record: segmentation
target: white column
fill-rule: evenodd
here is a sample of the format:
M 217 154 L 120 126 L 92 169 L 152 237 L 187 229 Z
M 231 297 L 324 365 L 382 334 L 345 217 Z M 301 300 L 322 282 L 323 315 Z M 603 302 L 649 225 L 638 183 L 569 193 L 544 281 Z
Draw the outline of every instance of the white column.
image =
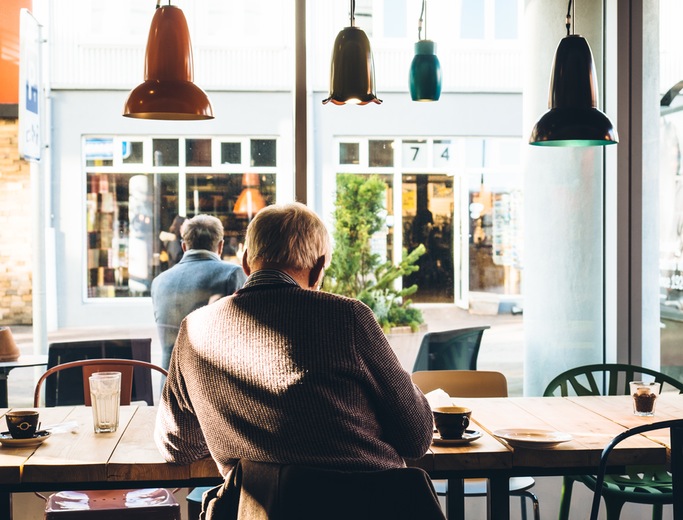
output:
M 604 328 L 603 323 L 603 147 L 567 148 L 526 146 L 524 161 L 525 224 L 524 285 L 525 370 L 524 395 L 541 395 L 547 383 L 556 375 L 569 368 L 602 360 Z M 526 141 L 535 122 L 548 109 L 548 86 L 555 49 L 565 34 L 566 0 L 530 0 L 526 2 L 525 21 L 526 30 L 525 53 L 526 64 L 523 107 L 523 136 Z M 592 50 L 598 73 L 599 88 L 602 96 L 602 1 L 581 1 L 576 7 L 574 32 L 586 38 Z

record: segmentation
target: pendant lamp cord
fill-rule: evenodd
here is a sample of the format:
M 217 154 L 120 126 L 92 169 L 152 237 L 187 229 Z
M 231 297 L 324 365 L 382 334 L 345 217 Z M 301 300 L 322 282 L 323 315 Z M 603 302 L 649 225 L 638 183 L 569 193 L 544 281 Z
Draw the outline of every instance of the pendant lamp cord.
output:
M 353 27 L 355 26 L 355 0 L 350 0 L 350 26 Z
M 427 40 L 427 35 L 426 12 L 426 0 L 422 0 L 422 7 L 420 17 L 418 23 L 418 40 L 422 40 L 421 35 L 422 29 L 424 24 L 424 39 Z
M 567 13 L 566 18 L 566 24 L 567 36 L 571 35 L 570 34 L 570 28 L 572 28 L 572 7 L 573 1 L 569 0 Z M 573 31 L 572 29 L 572 33 L 573 35 Z

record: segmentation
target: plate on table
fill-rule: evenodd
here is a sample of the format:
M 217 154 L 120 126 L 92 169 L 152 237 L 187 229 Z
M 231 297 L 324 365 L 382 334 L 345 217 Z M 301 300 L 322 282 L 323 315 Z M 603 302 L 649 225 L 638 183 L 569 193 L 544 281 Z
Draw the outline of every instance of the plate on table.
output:
M 442 439 L 438 433 L 433 439 L 432 443 L 436 446 L 457 446 L 466 445 L 471 443 L 482 437 L 483 434 L 479 431 L 475 430 L 466 430 L 464 433 L 462 438 L 456 439 Z
M 44 430 L 37 431 L 34 437 L 25 439 L 16 439 L 12 437 L 9 432 L 0 432 L 0 444 L 9 447 L 33 447 L 38 446 L 41 444 L 51 436 L 51 432 Z
M 549 448 L 565 442 L 571 441 L 573 437 L 568 433 L 551 430 L 537 429 L 501 429 L 493 432 L 493 435 L 504 440 L 514 447 L 535 448 Z

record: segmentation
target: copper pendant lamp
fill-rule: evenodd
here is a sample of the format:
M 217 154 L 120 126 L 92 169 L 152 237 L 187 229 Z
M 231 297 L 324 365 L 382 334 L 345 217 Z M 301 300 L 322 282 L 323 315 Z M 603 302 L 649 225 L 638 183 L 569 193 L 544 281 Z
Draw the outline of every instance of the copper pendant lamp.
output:
M 436 53 L 436 43 L 427 39 L 426 20 L 426 0 L 422 0 L 422 9 L 418 25 L 418 42 L 415 43 L 415 55 L 411 64 L 409 76 L 409 86 L 412 101 L 438 101 L 441 93 L 442 76 L 440 63 Z M 425 39 L 421 39 L 423 20 L 425 29 Z
M 258 174 L 254 173 L 243 173 L 242 183 L 243 189 L 236 201 L 233 210 L 236 215 L 246 216 L 250 221 L 256 213 L 267 206 L 267 204 L 259 189 L 260 181 Z
M 158 3 L 151 25 L 146 49 L 144 82 L 131 91 L 125 103 L 123 114 L 125 117 L 161 120 L 205 120 L 214 118 L 212 106 L 207 94 L 193 83 L 193 61 L 190 37 L 186 19 L 180 8 L 170 5 L 160 7 Z
M 343 29 L 336 38 L 334 45 L 331 65 L 329 97 L 321 103 L 326 104 L 330 102 L 337 105 L 352 104 L 364 105 L 371 102 L 378 104 L 383 102 L 376 97 L 375 90 L 374 65 L 369 39 L 363 30 L 355 26 L 355 0 L 350 0 L 350 26 Z
M 569 1 L 566 25 L 568 35 L 560 41 L 555 54 L 552 71 L 549 96 L 549 110 L 538 121 L 532 131 L 529 143 L 538 146 L 574 147 L 579 146 L 602 146 L 618 143 L 618 134 L 608 117 L 597 108 L 598 89 L 596 72 L 591 50 L 585 38 L 575 34 L 570 34 L 572 0 Z

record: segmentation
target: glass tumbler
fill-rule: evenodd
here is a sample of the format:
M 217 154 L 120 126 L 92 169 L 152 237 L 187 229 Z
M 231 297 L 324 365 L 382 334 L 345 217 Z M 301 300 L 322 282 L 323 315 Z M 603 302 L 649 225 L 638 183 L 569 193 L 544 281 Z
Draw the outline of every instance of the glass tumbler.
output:
M 92 407 L 94 428 L 95 433 L 108 433 L 117 431 L 119 420 L 121 377 L 121 372 L 95 372 L 89 378 L 90 390 Z
M 660 383 L 656 382 L 632 381 L 630 384 L 630 390 L 633 400 L 633 411 L 634 415 L 643 416 L 653 416 L 655 412 L 655 404 L 660 392 Z

